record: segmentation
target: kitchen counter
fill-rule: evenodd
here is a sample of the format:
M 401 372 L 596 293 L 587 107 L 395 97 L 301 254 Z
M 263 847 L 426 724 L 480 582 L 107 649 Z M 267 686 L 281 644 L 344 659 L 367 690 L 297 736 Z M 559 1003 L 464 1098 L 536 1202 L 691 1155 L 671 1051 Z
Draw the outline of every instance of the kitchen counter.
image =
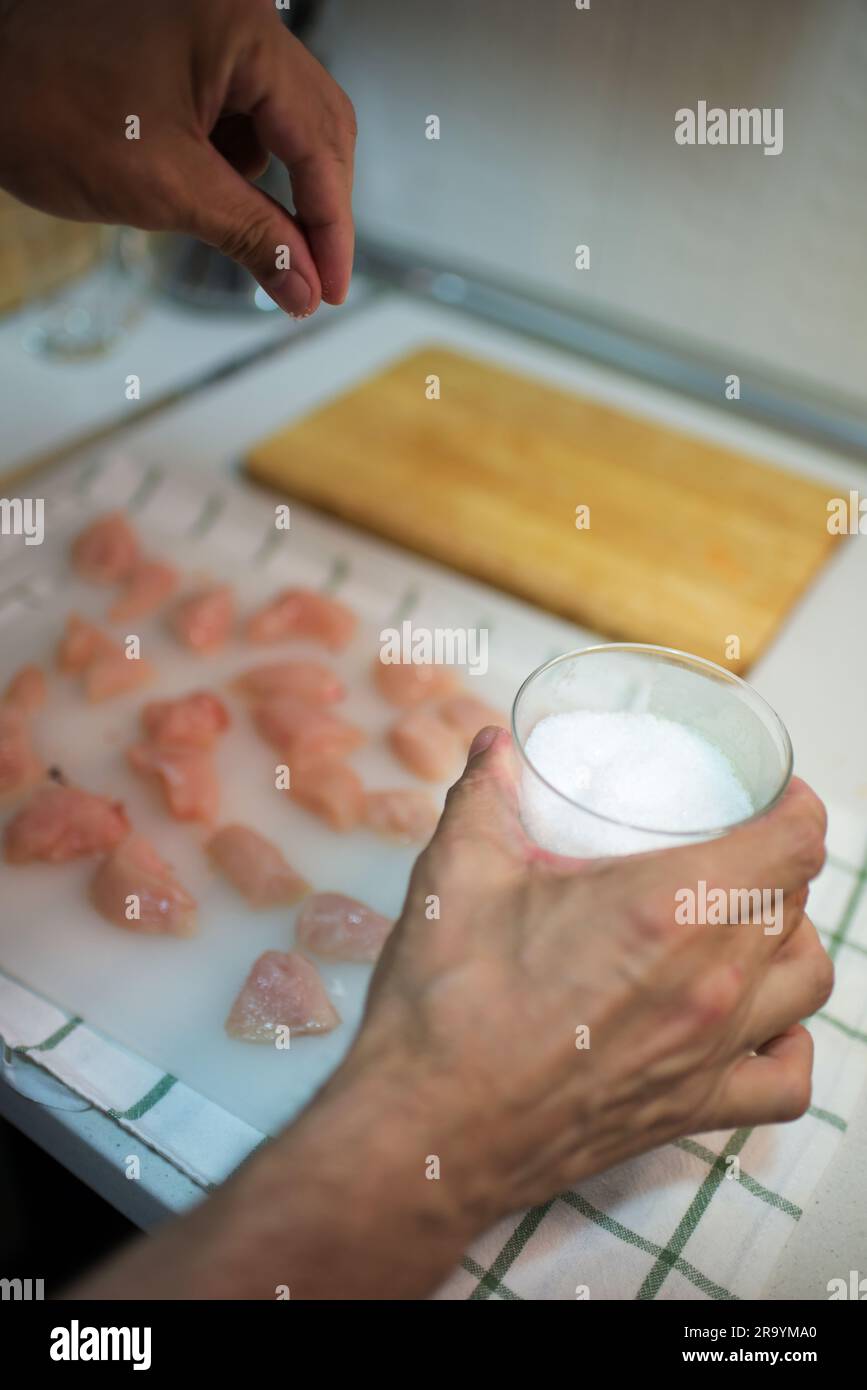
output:
M 154 394 L 174 397 L 166 408 L 131 420 L 111 444 L 142 458 L 209 477 L 236 471 L 242 453 L 255 439 L 343 390 L 390 359 L 429 340 L 490 355 L 507 365 L 544 374 L 546 379 L 829 481 L 829 498 L 851 487 L 867 492 L 867 469 L 743 420 L 734 401 L 715 411 L 539 345 L 399 294 L 380 294 L 360 281 L 346 311 L 329 311 L 309 324 L 289 325 L 267 317 L 250 322 L 200 317 L 176 308 L 154 307 L 128 341 L 107 359 L 62 367 L 32 357 L 22 363 L 14 321 L 0 327 L 0 371 L 16 388 L 4 418 L 8 436 L 4 462 L 8 468 L 124 419 L 115 401 L 127 371 L 136 371 Z M 791 732 L 799 771 L 832 805 L 848 862 L 860 866 L 867 851 L 867 747 L 861 737 L 867 676 L 867 537 L 854 537 L 839 550 L 749 677 L 779 712 Z M 867 1195 L 863 1183 L 863 1155 L 867 1141 L 867 1090 L 855 1120 L 790 1239 L 766 1293 L 777 1298 L 819 1297 L 827 1279 L 856 1268 L 867 1274 Z M 142 1183 L 125 1182 L 116 1171 L 123 1131 L 100 1112 L 46 1109 L 0 1085 L 0 1111 L 141 1226 L 148 1227 L 196 1199 L 202 1190 L 160 1159 Z

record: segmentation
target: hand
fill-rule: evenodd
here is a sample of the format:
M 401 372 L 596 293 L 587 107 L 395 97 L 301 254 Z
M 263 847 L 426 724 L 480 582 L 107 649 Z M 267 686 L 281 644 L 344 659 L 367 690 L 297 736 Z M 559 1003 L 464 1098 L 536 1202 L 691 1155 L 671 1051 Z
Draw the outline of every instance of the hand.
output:
M 314 312 L 321 300 L 340 304 L 347 294 L 354 252 L 351 200 L 355 131 L 352 103 L 310 54 L 281 24 L 272 0 L 150 0 L 140 5 L 122 5 L 113 0 L 83 0 L 46 9 L 27 0 L 0 0 L 0 90 L 3 94 L 3 121 L 0 133 L 0 185 L 33 207 L 65 218 L 192 234 L 242 263 L 284 310 L 299 317 Z M 272 152 L 290 169 L 296 218 L 247 181 L 263 173 Z M 140 139 L 126 138 L 128 116 L 140 121 Z M 278 247 L 289 247 L 289 268 L 278 269 Z
M 450 794 L 439 829 L 414 869 L 406 907 L 373 979 L 364 1028 L 345 1066 L 349 1076 L 393 1073 L 397 1086 L 414 1092 L 430 1117 L 425 1136 L 441 1160 L 442 1179 L 478 1228 L 511 1211 L 543 1200 L 585 1177 L 686 1133 L 788 1120 L 801 1115 L 809 1103 L 812 1056 L 811 1035 L 798 1023 L 825 1003 L 833 983 L 832 965 L 804 911 L 808 882 L 824 863 L 825 809 L 805 784 L 796 781 L 773 813 L 717 841 L 622 859 L 574 862 L 546 854 L 526 838 L 519 822 L 512 748 L 507 734 L 490 730 L 477 737 L 465 774 Z M 676 891 L 701 879 L 711 886 L 783 889 L 783 928 L 776 936 L 759 925 L 685 926 L 675 923 Z M 589 1028 L 589 1049 L 576 1049 L 576 1029 Z M 439 900 L 439 920 L 428 920 L 431 894 Z
M 528 841 L 519 823 L 511 741 L 493 728 L 476 737 L 464 776 L 451 792 L 437 832 L 414 869 L 406 905 L 373 978 L 364 1025 L 347 1059 L 292 1127 L 255 1155 L 211 1200 L 85 1280 L 71 1298 L 270 1298 L 288 1286 L 293 1298 L 414 1298 L 430 1292 L 447 1275 L 476 1235 L 506 1213 L 539 1202 L 602 1169 L 686 1133 L 796 1118 L 810 1102 L 811 1038 L 798 1022 L 823 1004 L 832 986 L 832 966 L 804 912 L 808 883 L 823 863 L 824 809 L 806 785 L 796 781 L 774 812 L 718 841 L 623 859 L 579 863 L 551 856 Z M 757 923 L 723 927 L 676 925 L 674 893 L 701 880 L 718 887 L 779 888 L 785 892 L 783 930 L 772 936 Z M 590 1049 L 575 1047 L 579 1026 L 589 1027 Z M 439 1180 L 429 1179 L 430 1159 L 439 1159 Z

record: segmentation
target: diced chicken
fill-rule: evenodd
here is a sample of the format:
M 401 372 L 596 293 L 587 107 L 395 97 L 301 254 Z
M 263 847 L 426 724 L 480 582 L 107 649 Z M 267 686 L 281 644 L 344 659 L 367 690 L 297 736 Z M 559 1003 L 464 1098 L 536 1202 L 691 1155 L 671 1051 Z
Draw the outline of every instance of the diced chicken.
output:
M 127 657 L 124 650 L 119 647 L 96 657 L 86 668 L 83 679 L 85 693 L 90 702 L 96 703 L 128 693 L 150 683 L 154 676 L 154 670 L 151 664 L 139 657 Z
M 381 696 L 391 704 L 406 708 L 414 707 L 428 700 L 451 694 L 458 686 L 457 678 L 452 670 L 441 665 L 414 663 L 386 663 L 377 658 L 373 663 L 372 674 L 374 682 Z
M 209 588 L 182 600 L 175 608 L 171 616 L 171 627 L 180 642 L 198 652 L 211 652 L 222 646 L 231 634 L 235 619 L 235 600 L 231 589 L 224 585 Z
M 148 741 L 134 746 L 127 751 L 129 763 L 136 771 L 159 779 L 169 813 L 177 820 L 211 822 L 216 818 L 219 800 L 219 790 L 215 767 L 209 750 L 180 745 L 158 745 Z
M 150 843 L 141 836 L 133 834 L 121 842 L 101 863 L 90 882 L 89 894 L 94 907 L 112 924 L 141 934 L 164 934 L 187 937 L 197 934 L 196 901 L 184 888 Z
M 393 752 L 410 771 L 425 780 L 438 781 L 446 780 L 453 776 L 459 768 L 463 749 L 462 741 L 456 731 L 444 722 L 436 711 L 422 707 L 407 712 L 389 729 L 388 740 Z
M 151 702 L 144 706 L 141 715 L 141 724 L 146 735 L 153 743 L 203 748 L 210 747 L 230 725 L 230 716 L 223 702 L 208 692 L 196 692 L 176 699 Z
M 279 751 L 286 762 L 342 758 L 362 745 L 366 737 L 360 729 L 326 710 L 319 709 L 297 696 L 289 695 L 263 702 L 253 708 L 253 716 L 256 727 L 261 737 Z
M 85 670 L 97 657 L 118 651 L 117 644 L 97 627 L 73 613 L 67 618 L 66 630 L 57 648 L 57 664 L 60 670 L 72 674 Z
M 26 711 L 14 705 L 3 703 L 0 707 L 0 796 L 7 796 L 23 791 L 37 780 L 43 770 L 42 766 L 33 749 L 28 715 Z
M 344 699 L 345 687 L 338 677 L 324 664 L 312 661 L 287 661 L 255 667 L 241 674 L 234 682 L 235 688 L 243 694 L 258 700 L 269 700 L 276 697 L 294 696 L 316 704 L 332 703 Z
M 115 847 L 130 831 L 130 824 L 122 804 L 71 786 L 52 785 L 40 788 L 7 826 L 4 835 L 5 858 L 9 863 L 20 864 L 35 861 L 59 863 L 86 856 L 105 853 Z
M 139 543 L 135 532 L 122 512 L 112 512 L 100 517 L 86 527 L 74 541 L 71 553 L 71 562 L 74 569 L 83 579 L 93 583 L 110 585 L 125 579 L 132 571 L 139 557 Z
M 394 925 L 392 921 L 358 900 L 336 893 L 318 893 L 310 897 L 301 908 L 296 925 L 296 945 L 321 957 L 332 960 L 360 962 L 374 962 L 378 957 L 384 944 Z
M 290 770 L 291 781 L 290 794 L 293 800 L 337 831 L 348 831 L 356 828 L 363 820 L 365 808 L 365 793 L 360 779 L 353 769 L 343 762 L 327 761 L 303 763 Z
M 25 665 L 14 674 L 7 687 L 3 697 L 3 705 L 13 707 L 25 714 L 33 713 L 45 703 L 46 685 L 43 671 L 37 665 Z
M 439 818 L 439 811 L 428 793 L 414 789 L 394 789 L 368 793 L 365 798 L 364 823 L 374 831 L 404 843 L 424 843 L 431 837 Z
M 228 1016 L 225 1027 L 229 1036 L 255 1043 L 275 1043 L 281 1036 L 281 1030 L 288 1029 L 290 1042 L 292 1035 L 329 1032 L 340 1023 L 340 1018 L 329 999 L 322 981 L 314 965 L 299 954 L 268 950 L 256 960 Z
M 280 593 L 248 620 L 246 631 L 248 639 L 255 643 L 271 643 L 289 639 L 306 639 L 318 642 L 335 651 L 344 648 L 354 636 L 357 620 L 355 614 L 342 603 L 326 595 L 306 589 L 289 589 Z
M 207 850 L 212 860 L 252 907 L 266 907 L 294 903 L 310 891 L 310 885 L 291 868 L 277 847 L 257 832 L 245 826 L 236 824 L 224 827 L 215 833 L 207 843 Z
M 156 560 L 143 559 L 138 561 L 125 580 L 122 592 L 109 609 L 108 617 L 115 622 L 149 615 L 158 609 L 176 590 L 179 580 L 178 572 L 171 566 Z
M 443 721 L 458 734 L 463 744 L 468 747 L 479 730 L 488 725 L 507 726 L 507 720 L 502 713 L 474 696 L 464 693 L 458 693 L 443 699 L 436 707 L 436 712 Z

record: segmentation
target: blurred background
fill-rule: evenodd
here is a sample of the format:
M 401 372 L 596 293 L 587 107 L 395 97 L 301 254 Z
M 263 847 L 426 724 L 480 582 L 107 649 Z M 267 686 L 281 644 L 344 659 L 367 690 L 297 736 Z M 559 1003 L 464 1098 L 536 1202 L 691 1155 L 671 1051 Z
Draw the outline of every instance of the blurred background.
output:
M 721 371 L 742 375 L 742 409 L 862 451 L 867 443 L 863 395 L 867 282 L 862 269 L 867 163 L 864 141 L 867 14 L 859 0 L 768 0 L 761 7 L 744 0 L 697 6 L 686 0 L 613 0 L 579 11 L 571 3 L 444 0 L 434 8 L 385 0 L 296 0 L 286 18 L 351 94 L 360 120 L 356 204 L 360 270 L 393 285 L 399 283 L 685 391 L 717 399 Z M 141 238 L 61 225 L 1 198 L 0 203 L 0 312 L 38 305 L 18 332 L 7 327 L 0 342 L 7 379 L 21 334 L 32 350 L 68 357 L 149 344 L 142 316 L 162 299 L 212 314 L 238 313 L 215 337 L 183 331 L 167 361 L 150 375 L 144 405 L 218 364 L 258 348 L 275 330 L 254 327 L 270 307 L 243 273 L 212 253 L 177 239 L 150 244 L 150 281 Z M 673 112 L 703 99 L 710 105 L 784 108 L 785 150 L 776 158 L 738 147 L 683 148 L 673 140 Z M 26 429 L 33 402 L 25 388 L 8 421 L 7 447 L 18 458 L 67 440 L 63 430 L 103 423 L 110 411 L 96 372 L 91 403 L 78 401 L 64 420 L 64 385 L 56 385 L 57 426 Z M 110 305 L 71 287 L 60 312 L 44 300 L 62 282 L 96 264 L 111 283 Z M 265 186 L 288 201 L 285 174 L 272 166 Z M 590 246 L 590 268 L 575 270 L 577 244 Z M 424 138 L 429 113 L 440 118 L 440 140 Z M 73 395 L 87 389 L 88 377 L 79 372 Z
M 867 9 L 861 0 L 611 0 L 472 0 L 295 0 L 284 17 L 353 98 L 359 125 L 356 184 L 357 269 L 348 306 L 289 322 L 234 264 L 191 240 L 66 224 L 23 208 L 0 192 L 0 377 L 4 487 L 25 474 L 48 497 L 65 464 L 110 448 L 197 478 L 203 497 L 222 475 L 248 475 L 588 627 L 591 634 L 684 645 L 722 662 L 726 633 L 744 636 L 743 669 L 787 722 L 802 772 L 837 809 L 842 858 L 865 887 L 867 768 L 863 753 L 865 545 L 831 556 L 824 501 L 862 486 L 867 449 L 867 139 Z M 121 1142 L 71 1121 L 34 1125 L 17 1098 L 0 1133 L 0 1256 L 64 1279 L 131 1228 L 101 1197 L 144 1226 L 178 1208 L 157 1180 L 144 1211 L 110 1177 Z M 408 360 L 418 380 L 431 342 L 493 368 L 492 377 L 443 358 L 463 414 L 441 437 L 415 419 L 402 435 L 387 407 L 406 376 L 296 439 L 281 433 Z M 681 147 L 674 140 L 675 111 L 707 105 L 784 109 L 784 150 L 774 157 L 755 147 Z M 408 515 L 426 480 L 444 478 L 446 459 L 477 491 L 418 503 L 425 527 Z M 827 1231 L 847 1228 L 847 1177 L 839 1167 L 822 1200 Z M 382 460 L 400 457 L 407 512 L 390 514 L 378 479 Z M 574 502 L 592 502 L 600 521 L 578 553 L 571 513 Z M 467 517 L 463 551 L 449 534 L 427 535 L 438 505 L 455 535 Z M 289 204 L 286 172 L 272 165 L 262 185 Z M 55 1233 L 72 1208 L 82 1217 L 60 1257 Z M 477 507 L 488 505 L 490 556 L 479 558 Z M 365 480 L 366 498 L 353 498 L 339 460 Z M 100 1195 L 78 1206 L 79 1177 Z M 796 1261 L 779 1285 L 796 1297 Z M 818 1261 L 817 1224 L 801 1223 Z M 576 269 L 576 246 L 589 247 L 589 266 Z M 36 1156 L 29 1133 L 61 1162 Z M 739 398 L 726 398 L 729 375 L 739 376 Z

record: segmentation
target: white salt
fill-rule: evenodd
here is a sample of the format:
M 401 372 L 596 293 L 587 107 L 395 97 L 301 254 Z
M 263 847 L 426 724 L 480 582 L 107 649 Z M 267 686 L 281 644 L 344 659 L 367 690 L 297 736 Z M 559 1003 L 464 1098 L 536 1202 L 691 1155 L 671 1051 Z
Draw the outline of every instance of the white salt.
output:
M 527 759 L 548 783 L 580 806 L 569 805 L 524 768 L 520 806 L 527 831 L 538 843 L 559 854 L 590 856 L 631 853 L 684 842 L 745 819 L 754 812 L 754 803 L 727 756 L 698 732 L 680 723 L 645 712 L 605 712 L 578 710 L 546 716 L 534 727 L 525 745 Z

